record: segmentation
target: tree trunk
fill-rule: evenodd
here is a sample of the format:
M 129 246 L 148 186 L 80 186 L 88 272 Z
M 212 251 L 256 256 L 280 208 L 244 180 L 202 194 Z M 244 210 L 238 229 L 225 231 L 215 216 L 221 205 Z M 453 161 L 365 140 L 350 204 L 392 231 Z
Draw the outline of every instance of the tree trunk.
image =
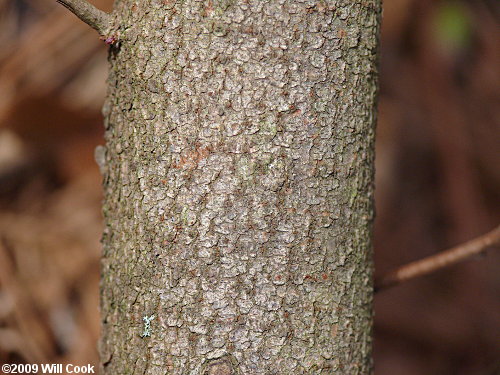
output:
M 102 374 L 248 375 L 289 374 L 368 374 L 371 370 L 372 271 L 370 234 L 373 215 L 373 171 L 376 81 L 376 58 L 380 0 L 337 1 L 291 0 L 119 0 L 115 5 L 109 95 L 103 110 L 106 120 L 106 149 L 104 153 L 105 222 L 102 291 L 103 338 L 101 344 Z

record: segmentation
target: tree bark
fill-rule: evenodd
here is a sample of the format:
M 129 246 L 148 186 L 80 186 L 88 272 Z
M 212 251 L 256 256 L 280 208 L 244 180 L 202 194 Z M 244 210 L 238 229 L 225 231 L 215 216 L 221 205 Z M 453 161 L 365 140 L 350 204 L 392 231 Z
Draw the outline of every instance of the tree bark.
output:
M 380 0 L 344 1 L 296 0 L 116 0 L 111 35 L 109 94 L 103 110 L 106 127 L 106 149 L 102 149 L 105 194 L 102 275 L 102 301 L 103 335 L 100 348 L 103 374 L 247 375 L 292 374 L 369 374 L 371 370 L 372 282 L 371 226 L 373 215 L 374 136 L 376 91 L 376 60 L 380 7 Z

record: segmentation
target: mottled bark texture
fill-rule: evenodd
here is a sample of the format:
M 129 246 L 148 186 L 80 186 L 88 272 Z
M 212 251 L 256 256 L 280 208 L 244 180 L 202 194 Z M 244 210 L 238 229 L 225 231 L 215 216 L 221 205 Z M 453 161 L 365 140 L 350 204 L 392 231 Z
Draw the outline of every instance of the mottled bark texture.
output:
M 120 0 L 115 3 L 113 36 L 117 39 L 110 52 L 111 68 L 108 100 L 104 107 L 107 148 L 104 153 L 105 222 L 102 292 L 103 337 L 101 347 L 104 374 L 246 375 L 293 374 L 369 374 L 371 366 L 372 274 L 370 235 L 373 215 L 373 157 L 376 85 L 376 54 L 380 0 L 315 1 L 311 0 Z

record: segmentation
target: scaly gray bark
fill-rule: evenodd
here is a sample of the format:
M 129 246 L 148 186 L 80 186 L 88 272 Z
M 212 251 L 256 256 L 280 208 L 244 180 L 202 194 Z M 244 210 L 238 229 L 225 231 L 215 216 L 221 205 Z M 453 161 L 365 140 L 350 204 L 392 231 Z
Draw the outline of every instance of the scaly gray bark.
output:
M 371 369 L 372 273 L 370 234 L 373 215 L 373 167 L 376 83 L 376 58 L 380 0 L 207 0 L 116 0 L 110 36 L 117 37 L 110 53 L 109 95 L 103 110 L 106 120 L 106 150 L 100 154 L 104 161 L 105 223 L 102 287 L 103 338 L 101 344 L 103 374 L 247 375 L 292 374 L 369 374 Z

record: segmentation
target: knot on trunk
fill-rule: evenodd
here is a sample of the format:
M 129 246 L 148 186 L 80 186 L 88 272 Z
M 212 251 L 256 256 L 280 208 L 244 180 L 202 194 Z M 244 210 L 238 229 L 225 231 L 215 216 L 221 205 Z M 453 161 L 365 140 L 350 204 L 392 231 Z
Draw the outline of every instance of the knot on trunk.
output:
M 235 366 L 236 359 L 232 356 L 226 355 L 226 356 L 219 358 L 211 360 L 205 363 L 204 368 L 201 375 L 237 375 L 238 373 Z

